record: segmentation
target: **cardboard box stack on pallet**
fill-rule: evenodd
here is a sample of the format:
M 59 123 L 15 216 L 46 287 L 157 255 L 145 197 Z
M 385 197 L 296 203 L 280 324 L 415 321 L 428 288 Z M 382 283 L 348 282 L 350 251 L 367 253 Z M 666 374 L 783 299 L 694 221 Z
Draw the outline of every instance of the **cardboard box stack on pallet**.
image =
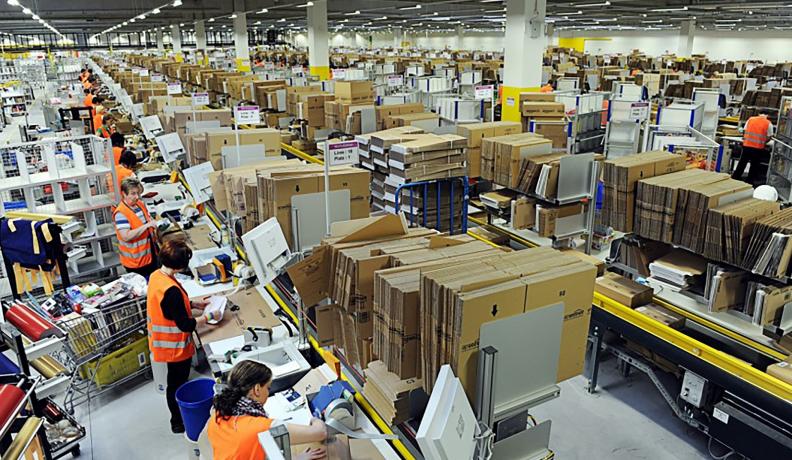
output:
M 396 198 L 398 193 L 399 204 L 398 209 L 406 213 L 411 224 L 435 228 L 457 234 L 463 227 L 463 204 L 464 186 L 460 181 L 439 182 L 427 185 L 409 186 L 408 184 L 440 179 L 462 177 L 466 174 L 465 159 L 463 151 L 468 139 L 455 135 L 418 134 L 391 146 L 388 159 L 389 173 L 385 180 L 385 210 L 389 212 L 397 212 Z
M 602 212 L 602 221 L 603 225 L 611 226 L 616 230 L 628 233 L 633 231 L 635 204 L 635 197 L 638 181 L 648 178 L 685 170 L 685 157 L 662 151 L 652 151 L 605 161 L 603 165 L 603 174 L 604 192 Z
M 403 379 L 388 370 L 381 361 L 372 361 L 365 370 L 366 381 L 363 387 L 363 393 L 380 416 L 391 426 L 405 422 L 411 418 L 410 392 L 422 387 L 422 379 L 412 378 Z
M 214 170 L 223 170 L 224 164 L 223 149 L 226 148 L 227 155 L 234 155 L 238 137 L 240 146 L 261 146 L 262 157 L 281 157 L 281 134 L 277 129 L 267 128 L 258 128 L 256 129 L 242 130 L 237 133 L 231 130 L 212 131 L 186 136 L 185 139 L 191 141 L 190 156 L 197 163 L 208 161 L 212 163 Z
M 362 134 L 362 129 L 360 108 L 370 108 L 374 112 L 374 93 L 372 81 L 336 81 L 334 85 L 334 92 L 335 100 L 326 102 L 324 106 L 325 116 L 324 128 L 339 130 L 351 134 Z M 375 118 L 373 121 L 376 125 L 376 113 L 372 113 Z
M 422 113 L 424 109 L 423 105 L 419 103 L 406 103 L 404 104 L 381 105 L 376 107 L 376 116 L 377 130 L 380 131 L 397 127 L 396 121 L 393 117 L 400 117 L 401 115 L 405 115 L 417 113 Z
M 457 130 L 457 134 L 468 139 L 465 150 L 465 154 L 467 169 L 467 176 L 473 178 L 482 177 L 482 157 L 481 148 L 483 139 L 488 138 L 521 133 L 521 125 L 516 122 L 501 121 L 499 122 L 491 122 L 464 124 L 458 126 Z
M 509 188 L 516 189 L 519 184 L 519 171 L 521 160 L 530 156 L 547 155 L 551 153 L 552 145 L 550 141 L 533 133 L 516 134 L 482 139 L 481 150 L 482 165 L 481 170 L 481 178 L 495 182 L 493 183 Z
M 566 148 L 567 142 L 567 125 L 565 121 L 565 107 L 563 103 L 555 102 L 555 97 L 553 94 L 535 93 L 523 93 L 520 95 L 522 128 L 522 132 L 535 132 L 552 141 L 553 148 L 557 149 Z M 531 122 L 534 122 L 533 130 L 531 130 Z

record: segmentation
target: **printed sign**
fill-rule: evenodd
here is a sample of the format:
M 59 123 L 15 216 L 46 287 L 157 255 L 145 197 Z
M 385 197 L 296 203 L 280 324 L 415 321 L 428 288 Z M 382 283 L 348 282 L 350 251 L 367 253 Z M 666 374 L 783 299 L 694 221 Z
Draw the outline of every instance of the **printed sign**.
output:
M 494 95 L 494 85 L 477 85 L 474 87 L 475 95 L 475 99 L 485 100 L 489 100 L 493 99 Z
M 149 76 L 149 70 L 147 69 L 140 69 L 139 71 L 139 75 L 142 77 L 144 77 Z
M 644 120 L 648 118 L 649 114 L 649 109 L 650 105 L 649 102 L 634 102 L 631 104 L 630 115 L 630 119 L 637 120 Z
M 334 166 L 354 164 L 358 164 L 358 145 L 357 141 L 348 141 L 344 142 L 327 143 L 327 153 L 326 158 L 330 166 Z
M 401 75 L 389 75 L 387 78 L 387 85 L 390 87 L 399 87 L 403 86 L 404 82 L 403 76 Z
M 260 114 L 258 106 L 238 106 L 234 108 L 234 115 L 235 121 L 237 125 L 250 124 L 259 124 L 261 121 Z
M 335 79 L 342 79 L 346 77 L 346 69 L 332 69 L 332 78 Z
M 210 104 L 209 94 L 206 92 L 198 93 L 194 93 L 191 95 L 192 101 L 192 105 L 197 106 L 206 105 Z
M 515 99 L 512 97 L 507 97 L 506 100 L 506 105 L 511 107 L 515 106 Z
M 173 83 L 168 83 L 167 86 L 167 94 L 170 95 L 178 95 L 182 93 L 182 88 L 181 83 L 177 82 Z
M 151 81 L 154 82 L 163 82 L 164 80 L 164 76 L 160 74 L 155 74 L 151 75 Z

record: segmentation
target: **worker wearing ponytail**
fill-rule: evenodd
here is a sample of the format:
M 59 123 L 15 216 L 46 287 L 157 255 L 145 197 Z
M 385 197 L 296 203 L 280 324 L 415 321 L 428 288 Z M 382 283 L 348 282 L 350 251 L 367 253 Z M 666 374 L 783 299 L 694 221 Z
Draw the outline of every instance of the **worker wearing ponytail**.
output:
M 275 420 L 268 417 L 264 405 L 269 396 L 272 372 L 266 365 L 248 360 L 244 360 L 237 363 L 231 371 L 225 388 L 215 396 L 213 404 L 214 410 L 208 422 L 207 434 L 212 446 L 214 460 L 264 460 L 266 455 L 258 440 L 258 434 L 269 430 Z M 285 424 L 289 434 L 290 443 L 294 445 L 321 441 L 326 438 L 326 427 L 320 419 L 312 418 L 310 426 L 291 424 Z M 325 450 L 321 448 L 307 450 L 294 458 L 298 460 L 309 460 L 325 458 Z

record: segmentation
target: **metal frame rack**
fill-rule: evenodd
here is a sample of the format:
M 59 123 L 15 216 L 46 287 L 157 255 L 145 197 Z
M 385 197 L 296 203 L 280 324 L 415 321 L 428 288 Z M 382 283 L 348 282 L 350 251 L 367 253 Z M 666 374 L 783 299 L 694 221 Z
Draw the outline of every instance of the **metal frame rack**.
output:
M 462 193 L 461 207 L 459 214 L 460 232 L 464 234 L 467 230 L 467 210 L 469 202 L 469 193 L 468 176 L 417 182 L 403 184 L 397 187 L 395 194 L 395 213 L 404 211 L 409 217 L 410 226 L 417 225 L 416 219 L 420 218 L 420 226 L 426 226 L 431 221 L 428 215 L 427 206 L 423 205 L 430 195 L 430 191 L 434 191 L 435 201 L 435 228 L 439 231 L 447 231 L 451 234 L 456 233 L 455 220 L 455 188 L 460 186 L 454 184 L 460 182 Z M 442 197 L 444 188 L 448 190 L 448 201 L 449 207 L 448 218 L 449 222 L 447 227 L 442 224 L 441 207 L 446 202 Z M 406 203 L 401 203 L 402 191 L 407 193 L 409 197 Z M 421 199 L 421 206 L 417 205 L 416 199 Z M 403 205 L 407 205 L 407 211 L 402 210 Z
M 792 201 L 792 97 L 784 96 L 782 99 L 780 113 L 777 126 L 777 130 L 774 141 L 767 173 L 767 184 L 775 187 L 781 200 L 787 203 Z
M 587 94 L 577 94 L 577 89 L 570 94 L 559 93 L 556 97 L 556 101 L 564 104 L 566 113 L 569 114 L 570 121 L 567 134 L 569 138 L 568 145 L 568 152 L 572 154 L 602 151 L 602 141 L 605 136 L 605 130 L 602 126 L 602 114 L 608 110 L 602 107 L 609 93 L 605 92 L 591 92 Z
M 0 213 L 10 207 L 31 212 L 76 216 L 85 226 L 84 236 L 66 241 L 73 246 L 78 245 L 90 248 L 90 255 L 80 260 L 73 259 L 69 265 L 74 276 L 84 276 L 119 266 L 118 256 L 114 250 L 110 208 L 119 201 L 118 190 L 107 188 L 107 177 L 112 178 L 112 184 L 116 183 L 112 152 L 108 141 L 94 136 L 79 136 L 70 138 L 48 138 L 33 142 L 9 145 L 0 148 L 0 199 Z

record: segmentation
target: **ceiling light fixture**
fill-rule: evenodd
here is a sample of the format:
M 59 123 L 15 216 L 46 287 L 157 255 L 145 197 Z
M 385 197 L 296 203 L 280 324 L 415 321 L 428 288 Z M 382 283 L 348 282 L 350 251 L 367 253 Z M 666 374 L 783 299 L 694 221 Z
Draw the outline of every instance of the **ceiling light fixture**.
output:
M 407 10 L 420 9 L 423 7 L 419 4 L 414 5 L 416 6 L 408 7 L 403 7 L 397 8 L 400 10 Z
M 608 6 L 612 5 L 610 1 L 604 1 L 606 2 L 595 3 L 581 4 L 577 4 L 573 6 L 575 7 L 582 8 L 589 7 Z
M 183 3 L 182 0 L 175 0 L 172 5 L 175 7 L 182 6 Z
M 256 14 L 264 14 L 268 13 L 268 9 L 266 8 L 265 8 L 261 10 Z
M 215 20 L 215 18 L 210 18 L 209 17 L 208 22 L 214 22 Z
M 35 13 L 32 17 L 32 19 L 37 20 L 37 21 L 41 18 L 37 15 Z
M 689 7 L 685 6 L 683 7 L 662 8 L 651 9 L 650 11 L 655 12 L 666 12 L 683 11 L 687 11 Z
M 314 6 L 314 3 L 310 1 L 304 4 L 302 4 L 295 6 L 298 8 L 305 8 Z
M 236 13 L 232 13 L 229 17 L 229 18 L 233 19 L 237 18 L 237 14 Z
M 18 0 L 8 0 L 7 3 L 12 6 L 20 6 Z
M 29 8 L 25 7 L 26 8 L 23 8 L 22 12 L 27 15 L 32 15 L 33 13 Z
M 160 13 L 161 12 L 160 8 L 156 8 L 150 12 L 155 15 Z

